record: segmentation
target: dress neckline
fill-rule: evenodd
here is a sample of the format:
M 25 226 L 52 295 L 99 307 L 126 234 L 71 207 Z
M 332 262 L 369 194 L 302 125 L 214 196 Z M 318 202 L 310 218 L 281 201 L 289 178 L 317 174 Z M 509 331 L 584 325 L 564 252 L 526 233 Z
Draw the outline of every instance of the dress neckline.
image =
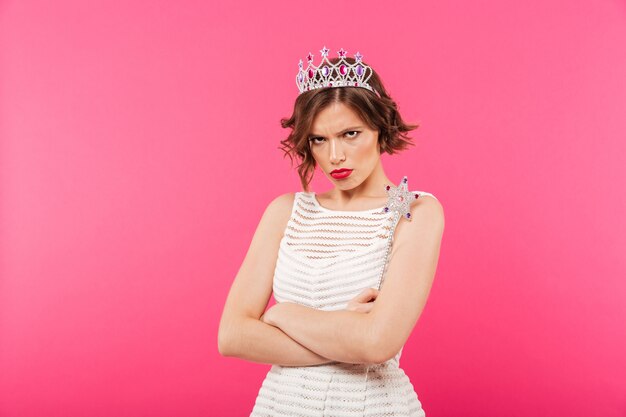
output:
M 318 201 L 316 196 L 316 192 L 311 192 L 312 200 L 317 208 L 323 211 L 334 213 L 368 213 L 383 212 L 383 209 L 388 206 L 386 204 L 378 208 L 363 210 L 336 210 L 327 208 L 321 205 Z

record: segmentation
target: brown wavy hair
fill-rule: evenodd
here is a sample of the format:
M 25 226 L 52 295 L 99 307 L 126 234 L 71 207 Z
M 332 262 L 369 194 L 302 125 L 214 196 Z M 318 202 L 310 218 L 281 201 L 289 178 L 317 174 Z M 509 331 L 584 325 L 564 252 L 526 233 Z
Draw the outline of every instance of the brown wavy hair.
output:
M 372 68 L 372 74 L 367 83 L 380 94 L 380 98 L 373 92 L 364 88 L 356 87 L 329 87 L 307 91 L 299 95 L 295 102 L 292 117 L 281 119 L 281 127 L 290 128 L 291 132 L 287 138 L 280 141 L 280 148 L 289 157 L 293 166 L 294 157 L 302 161 L 297 167 L 303 189 L 308 192 L 308 186 L 313 178 L 316 162 L 312 155 L 308 140 L 314 120 L 318 113 L 332 103 L 342 103 L 352 109 L 370 128 L 379 132 L 378 142 L 382 153 L 394 154 L 414 144 L 406 133 L 419 127 L 419 124 L 406 124 L 399 113 L 397 103 L 389 96 L 378 74 Z M 356 59 L 349 57 L 344 57 L 350 64 L 354 64 Z M 328 60 L 335 65 L 340 58 L 336 57 Z

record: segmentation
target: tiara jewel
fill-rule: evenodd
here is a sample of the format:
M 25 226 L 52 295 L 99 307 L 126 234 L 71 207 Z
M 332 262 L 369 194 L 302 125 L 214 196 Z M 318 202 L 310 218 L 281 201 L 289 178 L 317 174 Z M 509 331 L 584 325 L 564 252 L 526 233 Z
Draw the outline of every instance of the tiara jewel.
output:
M 356 87 L 365 88 L 375 93 L 380 97 L 380 94 L 372 87 L 367 82 L 374 72 L 371 68 L 362 62 L 363 56 L 358 52 L 354 55 L 355 61 L 353 65 L 346 60 L 347 51 L 342 48 L 337 52 L 340 59 L 336 64 L 332 64 L 328 58 L 329 49 L 324 46 L 320 51 L 322 58 L 321 62 L 317 66 L 313 64 L 313 54 L 309 52 L 307 56 L 307 65 L 306 69 L 301 58 L 299 62 L 299 69 L 296 79 L 296 83 L 299 89 L 299 94 L 312 90 L 329 87 Z

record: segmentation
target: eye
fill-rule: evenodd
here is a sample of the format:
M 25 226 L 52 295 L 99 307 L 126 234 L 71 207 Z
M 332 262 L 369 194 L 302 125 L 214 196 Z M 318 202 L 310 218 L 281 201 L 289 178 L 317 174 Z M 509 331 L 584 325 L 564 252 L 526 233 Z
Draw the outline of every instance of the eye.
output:
M 324 138 L 318 137 L 311 137 L 310 139 L 309 137 L 309 142 L 313 144 L 317 144 L 322 142 L 316 142 L 316 140 L 324 140 Z
M 309 137 L 308 141 L 313 144 L 319 144 L 326 140 L 322 137 Z M 344 134 L 347 138 L 352 139 L 356 138 L 360 133 L 360 131 L 349 131 Z

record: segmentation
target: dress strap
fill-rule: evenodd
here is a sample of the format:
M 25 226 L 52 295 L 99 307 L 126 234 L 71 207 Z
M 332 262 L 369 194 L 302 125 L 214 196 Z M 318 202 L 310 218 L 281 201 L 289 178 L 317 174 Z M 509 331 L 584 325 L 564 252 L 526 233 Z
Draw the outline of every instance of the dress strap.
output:
M 293 218 L 297 209 L 298 202 L 300 201 L 302 192 L 295 192 L 294 195 L 294 199 L 291 212 L 291 218 Z

